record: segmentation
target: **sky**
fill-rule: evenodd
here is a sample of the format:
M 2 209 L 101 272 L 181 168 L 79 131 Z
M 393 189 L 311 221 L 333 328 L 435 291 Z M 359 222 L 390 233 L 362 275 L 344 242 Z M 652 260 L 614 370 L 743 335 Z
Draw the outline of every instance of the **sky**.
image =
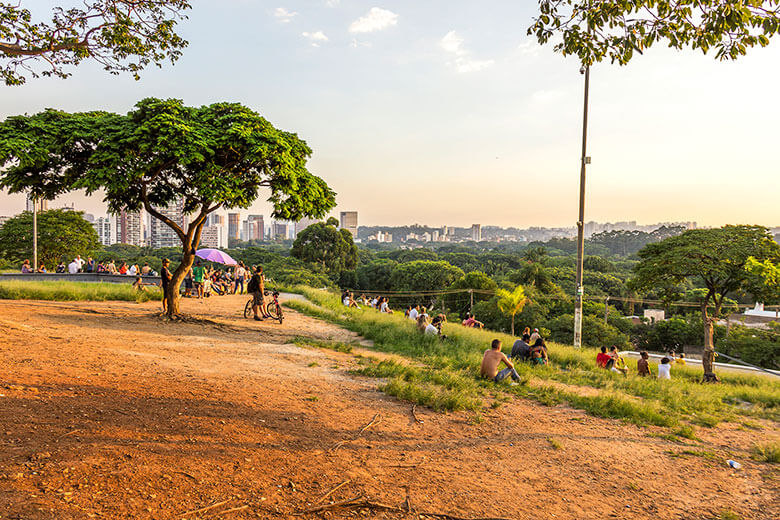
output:
M 297 133 L 315 150 L 308 168 L 337 191 L 337 211 L 358 210 L 360 225 L 426 225 L 573 226 L 577 219 L 584 82 L 576 58 L 565 58 L 525 34 L 536 11 L 536 2 L 444 0 L 278 0 L 198 0 L 177 31 L 191 43 L 177 64 L 144 70 L 141 80 L 107 74 L 94 64 L 81 64 L 69 79 L 30 79 L 23 87 L 1 87 L 0 118 L 52 108 L 70 111 L 106 110 L 124 113 L 143 97 L 178 98 L 193 106 L 223 101 L 240 102 L 263 114 L 274 126 Z M 746 224 L 779 225 L 780 163 L 777 159 L 780 109 L 775 90 L 780 80 L 780 40 L 735 62 L 722 62 L 700 52 L 653 48 L 624 67 L 602 63 L 592 67 L 591 82 L 586 221 L 696 221 L 701 225 Z M 97 215 L 106 213 L 101 198 L 72 194 L 50 205 L 72 204 Z M 23 210 L 24 197 L 0 192 L 0 216 Z M 23 1 L 35 13 L 46 12 L 51 1 Z M 261 199 L 248 213 L 270 214 L 270 206 Z

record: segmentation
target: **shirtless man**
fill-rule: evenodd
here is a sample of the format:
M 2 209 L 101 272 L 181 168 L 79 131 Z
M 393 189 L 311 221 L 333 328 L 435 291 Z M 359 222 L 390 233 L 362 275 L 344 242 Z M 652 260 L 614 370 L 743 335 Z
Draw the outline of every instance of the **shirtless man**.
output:
M 521 381 L 519 376 L 511 362 L 501 350 L 501 341 L 498 339 L 494 339 L 491 345 L 491 349 L 485 351 L 482 362 L 480 371 L 482 376 L 492 380 L 497 383 L 511 375 L 512 379 L 516 382 Z M 508 367 L 499 372 L 498 367 L 502 362 Z

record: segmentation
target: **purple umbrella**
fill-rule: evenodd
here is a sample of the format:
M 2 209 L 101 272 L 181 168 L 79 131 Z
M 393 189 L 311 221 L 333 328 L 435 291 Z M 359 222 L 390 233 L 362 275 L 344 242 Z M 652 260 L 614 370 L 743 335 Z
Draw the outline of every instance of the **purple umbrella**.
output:
M 223 264 L 228 265 L 235 265 L 238 263 L 227 254 L 217 249 L 212 249 L 206 248 L 204 249 L 200 249 L 196 251 L 196 256 L 205 260 L 209 261 Z

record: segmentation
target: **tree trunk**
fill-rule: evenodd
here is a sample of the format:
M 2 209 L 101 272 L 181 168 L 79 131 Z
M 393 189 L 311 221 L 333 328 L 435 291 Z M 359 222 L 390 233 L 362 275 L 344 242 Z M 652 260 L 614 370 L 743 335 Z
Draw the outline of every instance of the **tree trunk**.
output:
M 713 363 L 715 354 L 714 343 L 714 326 L 715 318 L 710 317 L 707 312 L 706 302 L 702 307 L 702 315 L 704 326 L 704 348 L 702 356 L 702 364 L 704 373 L 703 382 L 720 382 L 713 369 Z
M 515 314 L 512 314 L 511 319 L 511 334 L 514 338 L 515 333 L 514 330 Z
M 194 255 L 190 247 L 189 250 L 185 250 L 183 255 L 181 264 L 176 269 L 173 274 L 165 293 L 167 308 L 167 315 L 170 319 L 180 314 L 180 298 L 181 300 L 180 287 L 182 282 L 194 262 Z

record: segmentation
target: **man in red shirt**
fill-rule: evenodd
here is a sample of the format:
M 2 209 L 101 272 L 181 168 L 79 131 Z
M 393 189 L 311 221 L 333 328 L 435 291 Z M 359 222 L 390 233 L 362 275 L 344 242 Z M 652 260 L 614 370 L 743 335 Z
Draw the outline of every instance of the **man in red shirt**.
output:
M 462 321 L 462 325 L 466 327 L 472 327 L 483 328 L 484 324 L 476 320 L 473 315 L 469 313 L 466 319 Z
M 606 347 L 601 347 L 601 353 L 598 354 L 596 358 L 597 365 L 602 368 L 606 368 L 610 361 L 612 361 L 612 357 L 607 353 Z

